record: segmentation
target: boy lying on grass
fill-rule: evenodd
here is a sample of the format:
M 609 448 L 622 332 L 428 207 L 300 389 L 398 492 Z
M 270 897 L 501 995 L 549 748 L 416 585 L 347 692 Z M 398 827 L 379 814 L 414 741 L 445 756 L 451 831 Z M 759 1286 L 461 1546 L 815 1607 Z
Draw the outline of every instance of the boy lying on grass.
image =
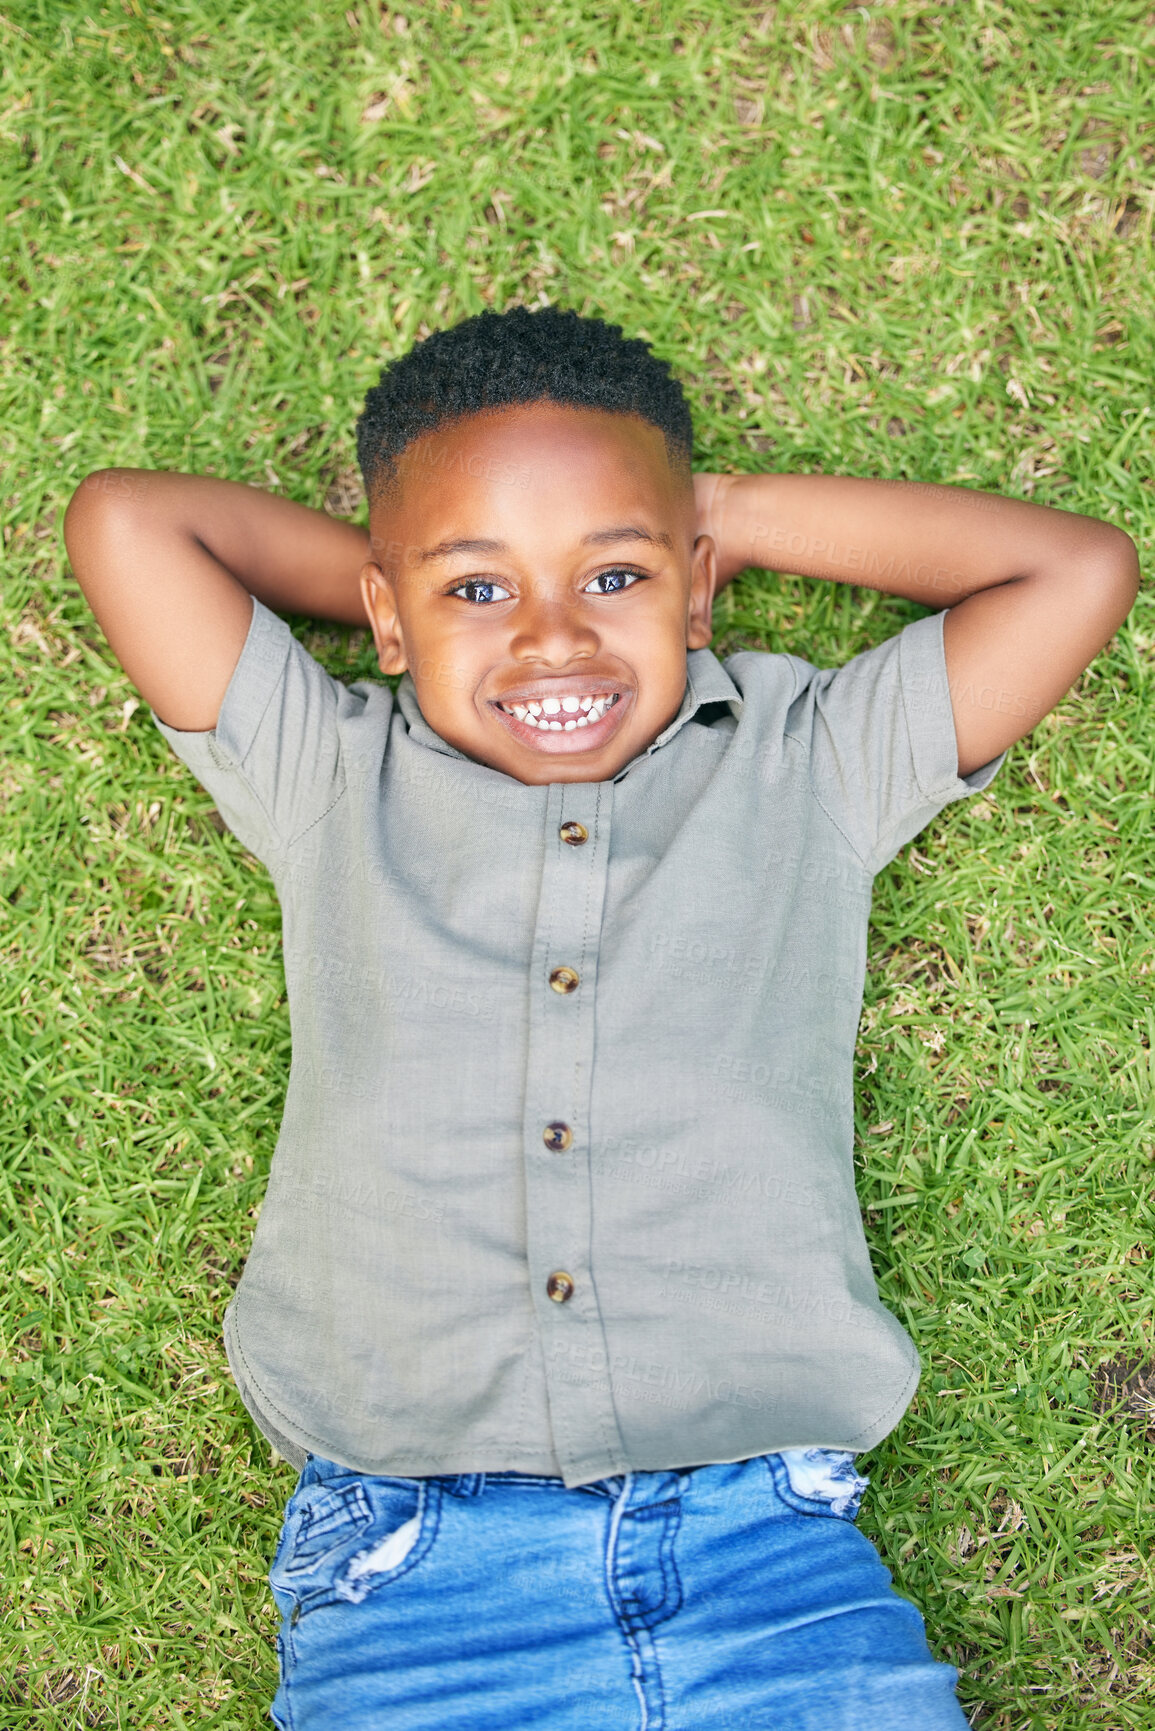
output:
M 269 866 L 281 899 L 294 1060 L 263 1214 L 224 1331 L 239 1392 L 267 1438 L 301 1470 L 270 1576 L 283 1620 L 275 1723 L 308 1731 L 628 1731 L 868 1731 L 963 1727 L 952 1667 L 932 1660 L 921 1621 L 854 1522 L 863 1488 L 853 1458 L 896 1427 L 919 1377 L 915 1345 L 878 1300 L 854 1192 L 851 1084 L 872 878 L 945 804 L 989 785 L 1006 749 L 1050 711 L 1124 618 L 1137 591 L 1137 554 L 1129 536 L 1099 520 L 965 490 L 822 476 L 691 476 L 691 416 L 666 364 L 601 321 L 515 307 L 434 335 L 382 372 L 357 426 L 370 532 L 235 482 L 145 471 L 91 476 L 70 502 L 65 533 L 74 569 L 120 662 L 241 841 Z M 712 596 L 751 564 L 874 587 L 941 609 L 834 671 L 783 653 L 710 653 Z M 341 685 L 320 668 L 271 609 L 372 626 L 380 667 L 401 683 Z

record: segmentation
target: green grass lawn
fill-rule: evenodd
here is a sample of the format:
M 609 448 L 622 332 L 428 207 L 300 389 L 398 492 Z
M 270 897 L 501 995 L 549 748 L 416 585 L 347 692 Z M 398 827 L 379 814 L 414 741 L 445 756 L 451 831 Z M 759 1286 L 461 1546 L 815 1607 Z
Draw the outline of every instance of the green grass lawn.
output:
M 904 0 L 867 7 L 704 0 L 402 0 L 402 12 L 356 1 L 15 0 L 0 23 L 1 368 L 5 614 L 2 1137 L 0 1726 L 262 1727 L 275 1683 L 274 1616 L 264 1577 L 294 1475 L 253 1430 L 229 1381 L 218 1329 L 260 1205 L 287 1077 L 289 1041 L 276 905 L 266 874 L 219 825 L 209 801 L 167 750 L 101 641 L 64 559 L 60 517 L 79 479 L 107 464 L 208 470 L 363 519 L 352 422 L 380 363 L 426 332 L 490 305 L 558 303 L 617 320 L 675 362 L 695 408 L 701 467 L 823 471 L 963 483 L 1101 516 L 1128 529 L 1146 561 L 1153 523 L 1152 16 L 1147 0 Z M 858 1074 L 860 1193 L 883 1295 L 919 1343 L 925 1380 L 899 1431 L 865 1458 L 874 1486 L 862 1522 L 953 1663 L 971 1723 L 998 1730 L 1155 1727 L 1152 1603 L 1155 1420 L 1125 1373 L 1151 1361 L 1154 1069 L 1152 606 L 1144 594 L 1117 639 L 979 799 L 945 813 L 878 880 Z M 719 598 L 715 648 L 787 648 L 827 665 L 893 633 L 919 609 L 864 591 L 751 572 Z M 368 635 L 299 626 L 333 672 L 371 671 Z

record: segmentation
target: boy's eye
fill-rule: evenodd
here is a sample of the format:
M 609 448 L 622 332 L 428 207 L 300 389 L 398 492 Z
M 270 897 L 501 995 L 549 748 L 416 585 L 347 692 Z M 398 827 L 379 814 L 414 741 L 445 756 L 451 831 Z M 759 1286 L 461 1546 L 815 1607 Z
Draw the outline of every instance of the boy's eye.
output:
M 644 578 L 645 574 L 628 568 L 616 568 L 598 573 L 592 581 L 590 587 L 604 581 L 610 583 L 611 587 L 601 590 L 602 594 L 610 594 L 619 592 L 633 583 Z
M 493 601 L 508 598 L 508 592 L 502 590 L 501 586 L 490 580 L 470 579 L 453 588 L 449 593 L 457 596 L 466 590 L 486 592 L 478 595 L 467 595 L 462 597 L 477 604 L 487 604 Z

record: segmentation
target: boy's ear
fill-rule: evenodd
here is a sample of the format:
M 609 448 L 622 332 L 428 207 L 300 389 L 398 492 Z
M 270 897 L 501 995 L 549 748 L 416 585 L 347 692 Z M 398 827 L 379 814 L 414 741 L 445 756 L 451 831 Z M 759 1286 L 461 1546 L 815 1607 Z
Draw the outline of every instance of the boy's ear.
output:
M 708 648 L 713 635 L 712 608 L 716 585 L 717 570 L 715 544 L 709 535 L 699 535 L 694 542 L 687 621 L 687 649 Z
M 376 562 L 368 561 L 362 567 L 360 580 L 362 600 L 372 629 L 380 670 L 386 674 L 400 674 L 407 670 L 408 663 L 392 584 Z

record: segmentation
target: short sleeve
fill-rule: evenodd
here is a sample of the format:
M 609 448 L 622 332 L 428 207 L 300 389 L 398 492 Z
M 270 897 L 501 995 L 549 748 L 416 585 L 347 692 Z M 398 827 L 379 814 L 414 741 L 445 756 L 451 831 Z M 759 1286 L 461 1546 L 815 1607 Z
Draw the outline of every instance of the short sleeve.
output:
M 959 776 L 956 737 L 943 640 L 943 612 L 916 621 L 888 641 L 834 670 L 816 670 L 792 703 L 787 733 L 808 749 L 814 795 L 867 868 L 877 874 L 945 805 L 986 788 L 1004 762 L 1005 752 L 964 778 Z
M 294 638 L 286 624 L 254 598 L 250 629 L 224 698 L 214 730 L 185 733 L 152 716 L 160 732 L 213 798 L 227 824 L 249 850 L 271 865 L 342 796 L 345 784 L 340 739 L 340 710 L 350 691 L 325 672 Z

